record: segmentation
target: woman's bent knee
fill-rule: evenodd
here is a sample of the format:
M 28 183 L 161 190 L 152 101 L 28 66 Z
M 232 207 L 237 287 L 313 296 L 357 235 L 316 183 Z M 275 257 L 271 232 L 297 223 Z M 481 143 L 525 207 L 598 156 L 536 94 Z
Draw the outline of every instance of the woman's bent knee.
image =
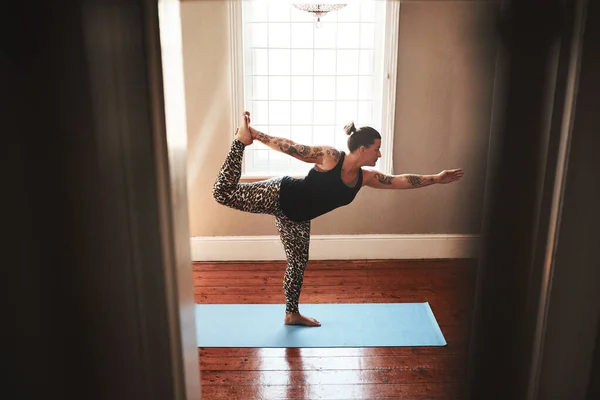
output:
M 213 189 L 213 198 L 220 204 L 224 205 L 228 205 L 229 196 L 224 188 L 220 187 L 217 184 Z

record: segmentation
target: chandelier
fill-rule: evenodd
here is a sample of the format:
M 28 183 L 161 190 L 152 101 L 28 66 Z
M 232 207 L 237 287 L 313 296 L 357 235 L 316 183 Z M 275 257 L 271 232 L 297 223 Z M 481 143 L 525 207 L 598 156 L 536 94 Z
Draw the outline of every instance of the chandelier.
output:
M 347 4 L 293 4 L 293 6 L 300 10 L 308 12 L 314 15 L 316 19 L 316 26 L 321 28 L 321 17 L 332 11 L 336 11 L 344 8 Z

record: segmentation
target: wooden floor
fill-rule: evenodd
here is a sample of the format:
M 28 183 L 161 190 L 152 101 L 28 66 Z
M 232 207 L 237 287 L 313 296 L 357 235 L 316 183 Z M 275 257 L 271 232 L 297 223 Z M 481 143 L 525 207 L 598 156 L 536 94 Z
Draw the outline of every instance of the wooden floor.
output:
M 306 271 L 300 303 L 317 303 L 348 303 L 429 302 L 448 344 L 444 347 L 323 348 L 290 349 L 276 348 L 261 349 L 249 348 L 198 348 L 203 400 L 222 399 L 422 399 L 459 400 L 465 387 L 467 352 L 475 282 L 476 262 L 472 260 L 394 261 L 311 261 Z M 194 263 L 195 301 L 200 304 L 231 303 L 284 303 L 282 280 L 285 267 L 284 262 L 255 262 L 251 263 Z

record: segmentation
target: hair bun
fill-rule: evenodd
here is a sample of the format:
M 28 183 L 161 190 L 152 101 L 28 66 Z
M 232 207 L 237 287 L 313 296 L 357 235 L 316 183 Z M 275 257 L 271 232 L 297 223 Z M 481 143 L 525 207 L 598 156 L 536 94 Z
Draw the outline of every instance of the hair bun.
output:
M 344 130 L 348 136 L 349 135 L 350 135 L 357 131 L 354 122 L 351 122 L 344 126 Z

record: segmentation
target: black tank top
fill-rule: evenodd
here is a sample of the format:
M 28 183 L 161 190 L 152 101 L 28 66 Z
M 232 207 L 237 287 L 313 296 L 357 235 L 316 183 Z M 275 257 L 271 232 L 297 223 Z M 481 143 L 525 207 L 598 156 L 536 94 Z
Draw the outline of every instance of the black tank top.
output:
M 341 179 L 341 170 L 346 153 L 341 152 L 340 160 L 332 170 L 321 172 L 313 168 L 309 172 L 306 177 L 300 179 L 286 176 L 281 180 L 280 201 L 281 209 L 288 218 L 294 221 L 304 221 L 313 219 L 337 208 L 351 203 L 362 186 L 362 170 L 359 169 L 357 184 L 352 188 L 347 186 Z

